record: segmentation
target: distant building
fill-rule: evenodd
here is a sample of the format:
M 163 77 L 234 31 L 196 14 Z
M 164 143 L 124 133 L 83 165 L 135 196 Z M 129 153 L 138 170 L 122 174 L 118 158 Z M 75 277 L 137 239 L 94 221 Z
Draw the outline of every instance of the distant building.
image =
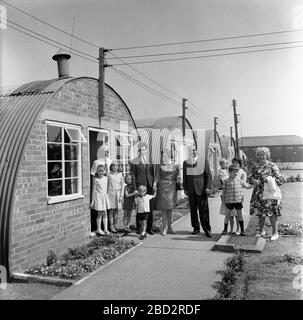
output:
M 268 147 L 271 152 L 271 157 L 272 161 L 277 162 L 286 163 L 303 162 L 303 137 L 295 135 L 280 135 L 276 136 L 262 136 L 244 137 L 239 139 L 239 148 L 243 150 L 246 155 L 248 159 L 256 160 L 255 152 L 257 147 Z

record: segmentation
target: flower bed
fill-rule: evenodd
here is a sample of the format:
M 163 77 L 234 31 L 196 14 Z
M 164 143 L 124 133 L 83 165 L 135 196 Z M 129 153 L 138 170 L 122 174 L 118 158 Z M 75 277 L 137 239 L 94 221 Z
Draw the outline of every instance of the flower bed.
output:
M 72 279 L 72 280 L 81 278 L 85 274 L 94 271 L 95 269 L 120 255 L 124 252 L 137 244 L 134 240 L 126 240 L 114 235 L 107 235 L 105 236 L 96 238 L 86 245 L 68 249 L 68 252 L 59 257 L 55 254 L 54 250 L 50 249 L 46 259 L 46 262 L 27 269 L 24 273 L 35 275 L 53 277 L 57 277 L 65 279 Z

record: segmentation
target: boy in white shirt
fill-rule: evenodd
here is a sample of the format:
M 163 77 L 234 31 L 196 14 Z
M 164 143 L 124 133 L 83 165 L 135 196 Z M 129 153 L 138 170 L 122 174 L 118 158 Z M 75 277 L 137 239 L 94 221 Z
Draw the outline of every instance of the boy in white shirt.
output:
M 146 195 L 147 189 L 144 185 L 140 185 L 138 189 L 139 194 L 135 199 L 136 208 L 138 220 L 140 228 L 140 234 L 139 239 L 142 240 L 147 237 L 146 236 L 146 231 L 147 221 L 148 215 L 150 211 L 150 201 L 151 199 L 156 197 L 156 191 L 155 189 L 153 195 L 147 194 Z

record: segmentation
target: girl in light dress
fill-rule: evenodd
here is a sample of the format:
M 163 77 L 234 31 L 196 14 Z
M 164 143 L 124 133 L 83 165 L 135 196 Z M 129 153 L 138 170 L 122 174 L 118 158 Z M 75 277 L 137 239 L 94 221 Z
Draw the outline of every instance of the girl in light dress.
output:
M 106 171 L 107 171 L 105 165 L 99 164 L 97 170 L 93 179 L 93 183 L 92 200 L 90 207 L 98 212 L 96 220 L 97 225 L 97 229 L 96 233 L 100 235 L 110 234 L 109 233 L 107 225 L 108 225 L 107 211 L 110 207 L 109 198 L 108 200 L 107 191 L 108 179 L 105 175 Z M 101 228 L 101 223 L 103 219 L 104 232 Z
M 122 204 L 123 192 L 124 181 L 122 173 L 118 172 L 118 165 L 117 161 L 113 160 L 110 166 L 110 171 L 107 176 L 108 178 L 108 187 L 107 192 L 110 204 L 109 217 L 109 225 L 112 233 L 117 233 L 118 215 L 118 211 Z

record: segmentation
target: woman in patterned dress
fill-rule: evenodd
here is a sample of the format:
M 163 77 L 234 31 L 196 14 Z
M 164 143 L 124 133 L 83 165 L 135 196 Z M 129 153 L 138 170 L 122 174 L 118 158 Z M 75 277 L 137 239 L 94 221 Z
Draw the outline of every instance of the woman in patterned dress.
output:
M 157 169 L 157 176 L 156 180 L 158 181 L 157 190 L 157 208 L 161 211 L 163 228 L 162 229 L 161 235 L 165 236 L 168 233 L 174 234 L 175 232 L 172 228 L 172 211 L 175 206 L 177 198 L 176 183 L 180 178 L 180 167 L 172 162 L 171 157 L 170 150 L 166 149 L 163 151 L 162 164 Z
M 280 200 L 275 200 L 267 199 L 263 198 L 264 184 L 268 183 L 266 178 L 270 176 L 274 178 L 278 186 L 281 186 L 284 181 L 284 178 L 276 164 L 270 161 L 270 150 L 265 147 L 260 147 L 256 149 L 256 154 L 258 161 L 253 167 L 250 176 L 251 181 L 255 184 L 258 184 L 254 187 L 250 203 L 250 215 L 256 214 L 259 218 L 259 230 L 255 236 L 265 236 L 265 232 L 264 227 L 266 217 L 269 217 L 271 223 L 272 229 L 272 233 L 271 240 L 275 240 L 278 238 L 278 234 L 277 225 L 278 217 L 281 216 L 281 205 Z

